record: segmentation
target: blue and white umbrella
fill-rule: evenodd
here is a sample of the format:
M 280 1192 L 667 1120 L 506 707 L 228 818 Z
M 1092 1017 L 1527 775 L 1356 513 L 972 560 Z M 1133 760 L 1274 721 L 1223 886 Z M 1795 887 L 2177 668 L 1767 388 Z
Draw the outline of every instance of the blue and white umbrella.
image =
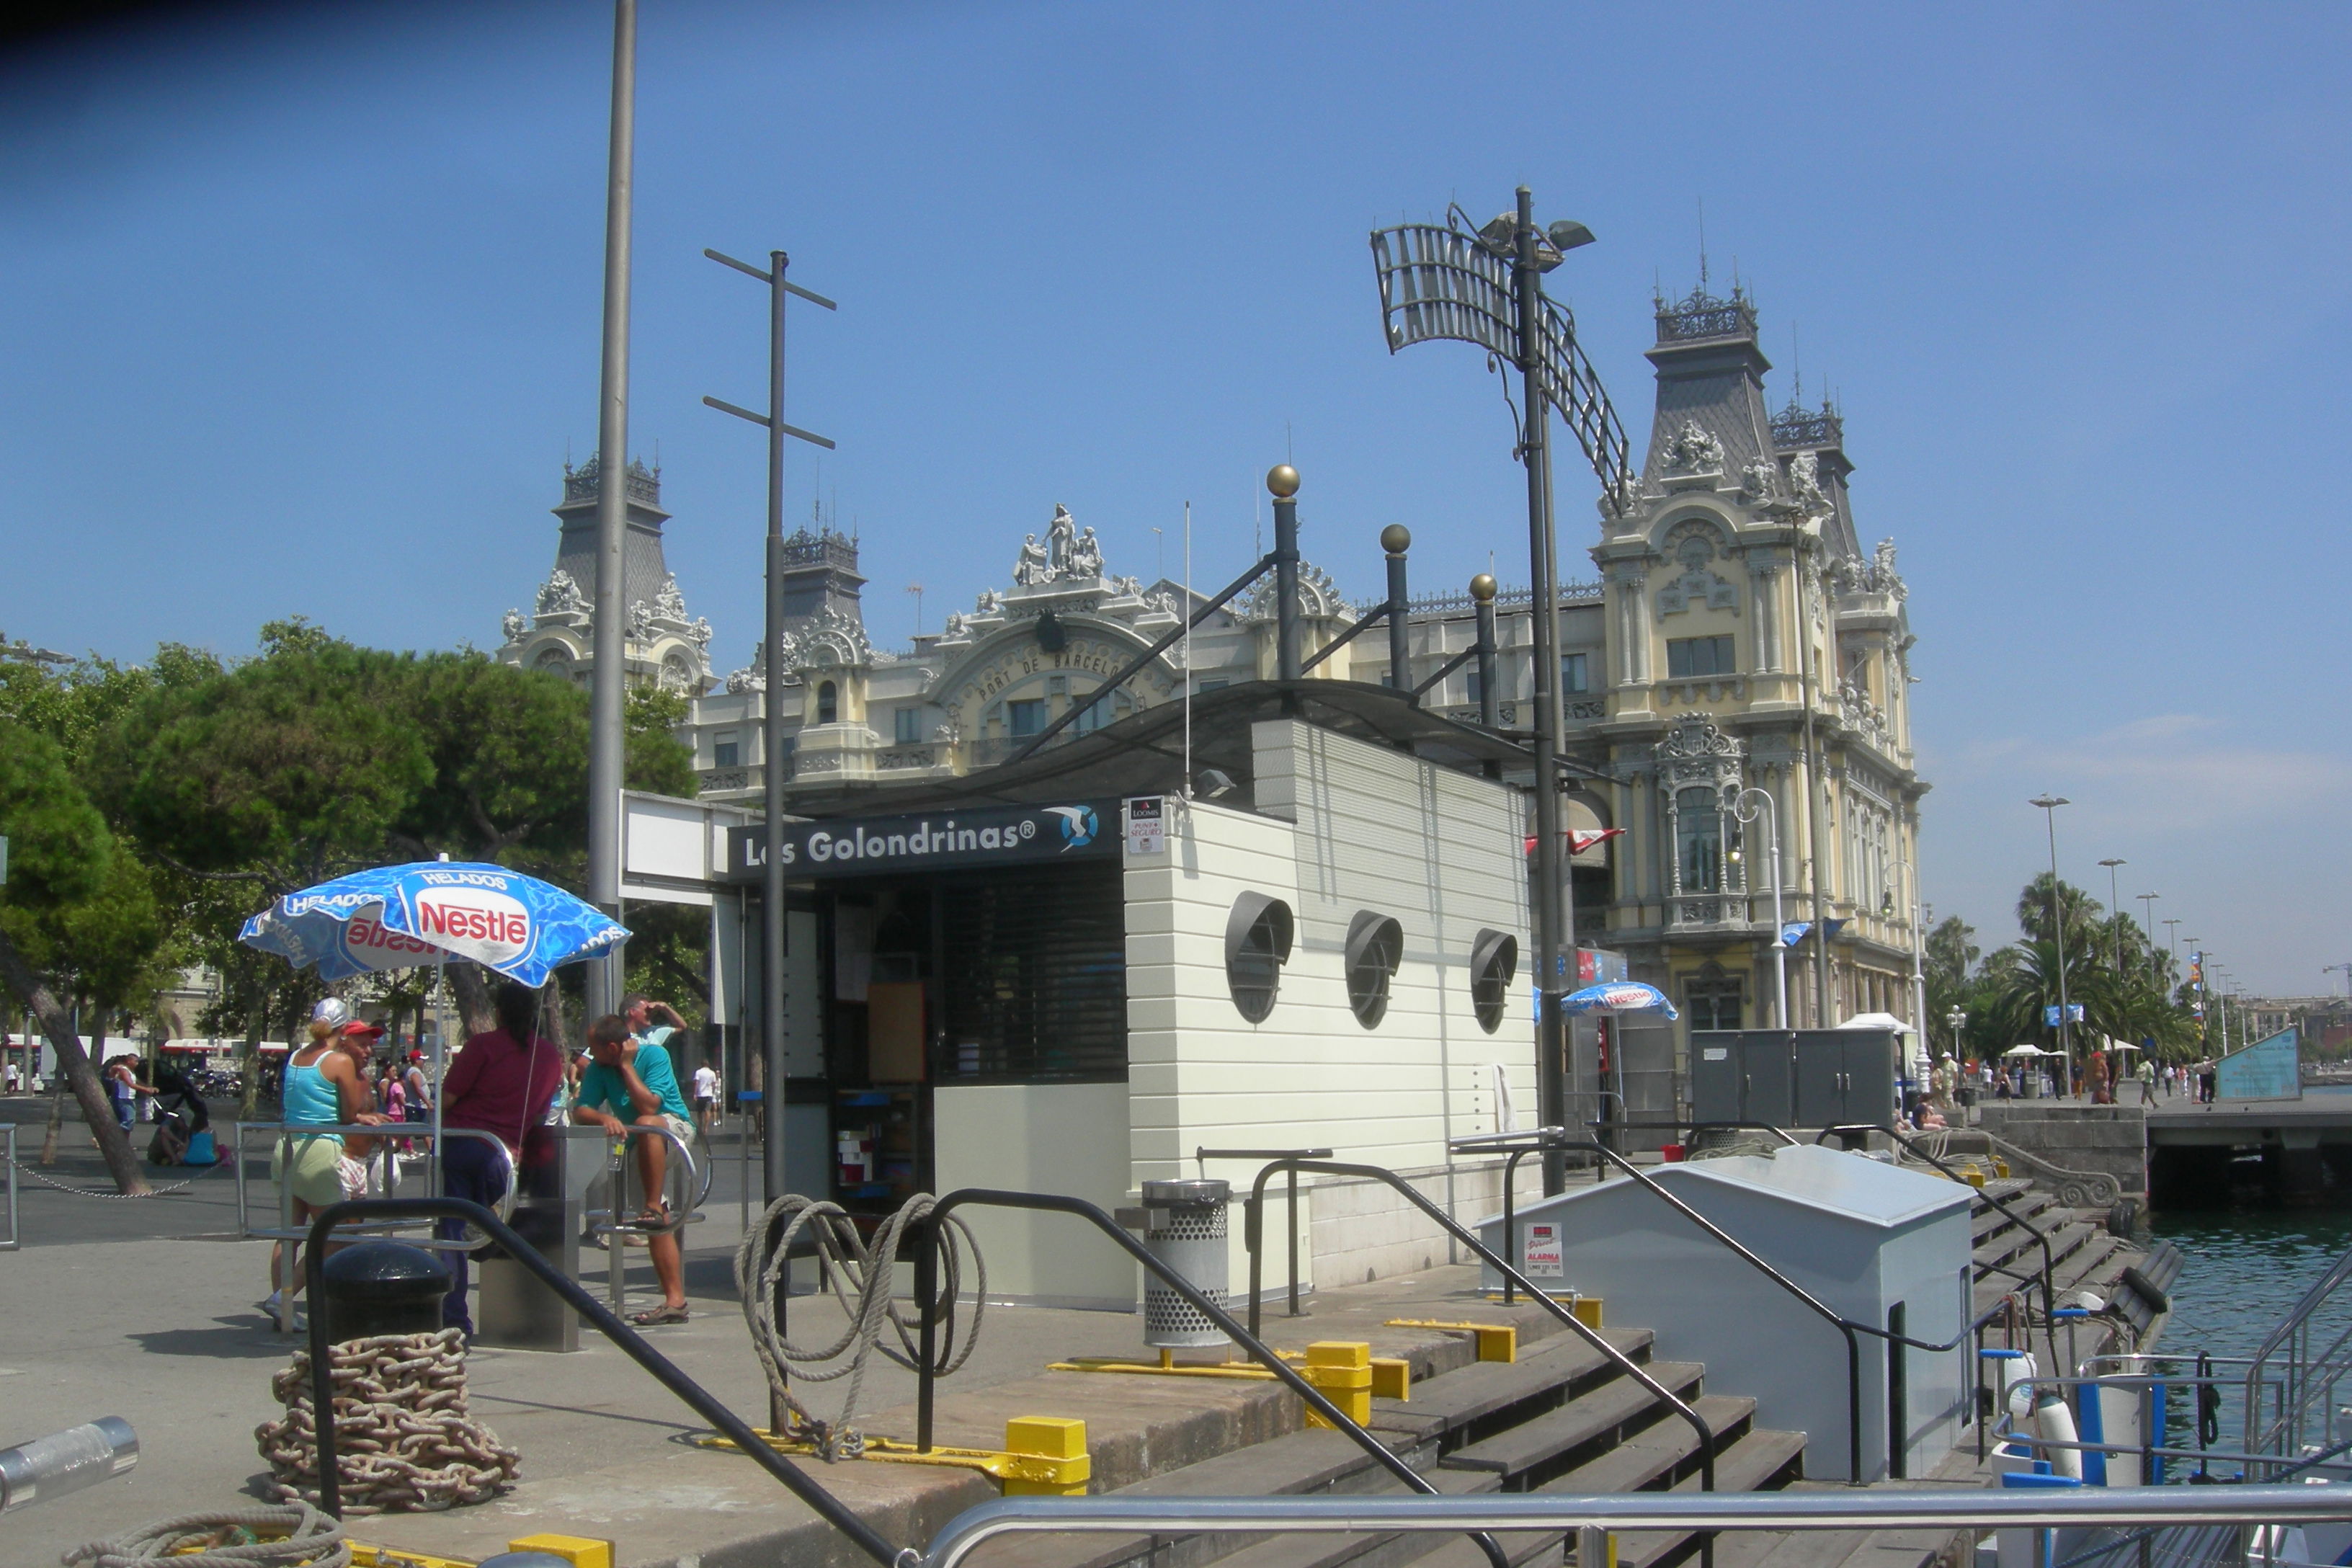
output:
M 1619 981 L 1594 984 L 1568 994 L 1561 1003 L 1568 1013 L 1661 1011 L 1669 1021 L 1679 1016 L 1664 993 L 1643 983 Z
M 284 897 L 245 922 L 239 939 L 247 945 L 284 957 L 297 968 L 315 965 L 322 980 L 336 981 L 366 972 L 434 964 L 452 957 L 474 962 L 536 988 L 561 964 L 606 952 L 631 934 L 604 911 L 552 884 L 493 864 L 426 861 L 356 872 Z

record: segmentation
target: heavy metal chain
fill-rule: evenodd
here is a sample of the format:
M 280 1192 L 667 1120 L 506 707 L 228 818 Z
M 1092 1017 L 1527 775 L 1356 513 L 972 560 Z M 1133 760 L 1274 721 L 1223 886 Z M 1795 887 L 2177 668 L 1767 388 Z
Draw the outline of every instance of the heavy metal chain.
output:
M 176 1568 L 351 1568 L 352 1552 L 338 1521 L 299 1500 L 283 1506 L 260 1506 L 186 1515 L 152 1523 L 121 1536 L 77 1546 L 61 1556 L 66 1568 L 139 1568 L 166 1559 Z
M 432 1333 L 377 1336 L 348 1341 L 331 1347 L 340 1489 L 344 1516 L 391 1511 L 429 1511 L 487 1500 L 515 1480 L 520 1456 L 470 1415 L 467 1405 L 462 1331 L 453 1328 Z M 255 1429 L 261 1454 L 272 1468 L 272 1488 L 282 1500 L 317 1500 L 317 1451 L 309 1352 L 303 1349 L 272 1379 L 272 1390 L 287 1415 Z
M 893 1298 L 893 1264 L 907 1229 L 929 1214 L 937 1200 L 929 1194 L 917 1194 L 877 1228 L 870 1246 L 863 1241 L 843 1207 L 789 1193 L 776 1200 L 744 1235 L 734 1258 L 734 1277 L 752 1345 L 770 1384 L 797 1426 L 788 1436 L 810 1441 L 825 1462 L 861 1456 L 866 1439 L 856 1423 L 866 1363 L 874 1352 L 913 1371 L 919 1356 L 919 1321 L 900 1312 Z M 947 1317 L 936 1350 L 939 1376 L 950 1375 L 968 1360 L 978 1341 L 986 1292 L 985 1262 L 964 1223 L 950 1216 L 943 1231 L 938 1295 Z M 828 1345 L 812 1349 L 785 1339 L 774 1317 L 795 1241 L 804 1231 L 848 1322 L 841 1335 Z M 811 1384 L 850 1379 L 843 1409 L 830 1423 L 818 1418 L 792 1394 L 791 1379 Z M 953 1319 L 966 1250 L 975 1275 L 973 1314 L 961 1345 L 957 1344 Z M 846 1353 L 848 1360 L 822 1370 L 804 1370 L 814 1364 L 837 1361 Z M 895 1332 L 898 1349 L 882 1342 L 886 1328 Z
M 112 1200 L 137 1199 L 163 1195 L 184 1190 L 199 1178 L 192 1178 L 163 1187 L 152 1188 L 145 1192 L 129 1194 L 94 1190 L 70 1185 L 47 1177 L 20 1159 L 11 1161 L 18 1170 L 42 1185 L 75 1195 Z

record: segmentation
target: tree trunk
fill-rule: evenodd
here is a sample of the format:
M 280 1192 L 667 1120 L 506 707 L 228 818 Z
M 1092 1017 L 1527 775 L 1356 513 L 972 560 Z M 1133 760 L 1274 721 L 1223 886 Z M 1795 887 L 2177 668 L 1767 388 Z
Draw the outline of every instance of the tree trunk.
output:
M 571 1037 L 568 1023 L 568 1004 L 561 982 L 551 976 L 541 993 L 541 1032 L 546 1037 L 569 1050 Z
M 0 980 L 37 1015 L 64 1073 L 121 1194 L 144 1194 L 151 1191 L 96 1073 L 81 1047 L 70 1019 L 44 983 L 34 973 L 5 931 L 0 931 Z
M 459 1014 L 463 1035 L 467 1037 L 494 1030 L 497 1025 L 489 984 L 484 970 L 471 962 L 453 961 L 447 966 L 446 974 Z
M 266 1027 L 267 992 L 257 979 L 253 1000 L 248 1008 L 245 1039 L 239 1050 L 241 1096 L 239 1118 L 242 1122 L 258 1121 L 260 1085 L 260 1056 L 258 1046 Z

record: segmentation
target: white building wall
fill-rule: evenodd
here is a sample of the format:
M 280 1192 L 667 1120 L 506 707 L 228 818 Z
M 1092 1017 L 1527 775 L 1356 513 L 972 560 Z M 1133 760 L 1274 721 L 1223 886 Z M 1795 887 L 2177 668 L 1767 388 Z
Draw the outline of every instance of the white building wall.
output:
M 1464 1217 L 1475 1218 L 1499 1194 L 1487 1166 L 1448 1168 L 1446 1138 L 1495 1130 L 1494 1064 L 1501 1063 L 1516 1106 L 1533 1109 L 1533 1031 L 1524 968 L 1496 1034 L 1477 1026 L 1469 988 L 1468 954 L 1481 928 L 1511 932 L 1528 947 L 1519 805 L 1507 787 L 1293 721 L 1255 726 L 1255 813 L 1172 800 L 1166 850 L 1127 860 L 1129 1106 L 1136 1182 L 1191 1175 L 1196 1147 L 1330 1147 L 1337 1158 L 1393 1168 Z M 1312 1274 L 1335 1282 L 1392 1274 L 1449 1260 L 1440 1231 L 1385 1187 L 1309 1178 Z M 1281 899 L 1293 909 L 1297 935 L 1272 1014 L 1254 1025 L 1234 1005 L 1224 969 L 1225 926 L 1234 900 L 1249 890 Z M 1346 931 L 1361 909 L 1398 920 L 1405 949 L 1382 1022 L 1367 1029 L 1349 1007 L 1343 966 Z M 1265 1279 L 1269 1289 L 1285 1284 L 1276 1221 Z M 1208 1173 L 1244 1183 L 1255 1169 L 1236 1162 Z M 1234 1287 L 1244 1287 L 1237 1214 Z

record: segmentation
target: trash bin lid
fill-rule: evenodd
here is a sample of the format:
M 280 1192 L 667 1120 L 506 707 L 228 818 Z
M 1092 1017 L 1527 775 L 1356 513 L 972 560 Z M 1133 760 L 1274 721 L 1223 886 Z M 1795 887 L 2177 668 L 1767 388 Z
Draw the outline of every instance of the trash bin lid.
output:
M 1148 1181 L 1142 1184 L 1141 1194 L 1144 1203 L 1151 1206 L 1221 1205 L 1230 1199 L 1231 1183 L 1221 1179 L 1187 1179 L 1181 1180 Z
M 446 1294 L 451 1285 L 451 1273 L 431 1252 L 399 1242 L 379 1239 L 362 1242 L 331 1254 L 324 1262 L 323 1271 L 327 1292 L 337 1300 L 354 1301 L 394 1300 L 407 1300 L 422 1296 Z

